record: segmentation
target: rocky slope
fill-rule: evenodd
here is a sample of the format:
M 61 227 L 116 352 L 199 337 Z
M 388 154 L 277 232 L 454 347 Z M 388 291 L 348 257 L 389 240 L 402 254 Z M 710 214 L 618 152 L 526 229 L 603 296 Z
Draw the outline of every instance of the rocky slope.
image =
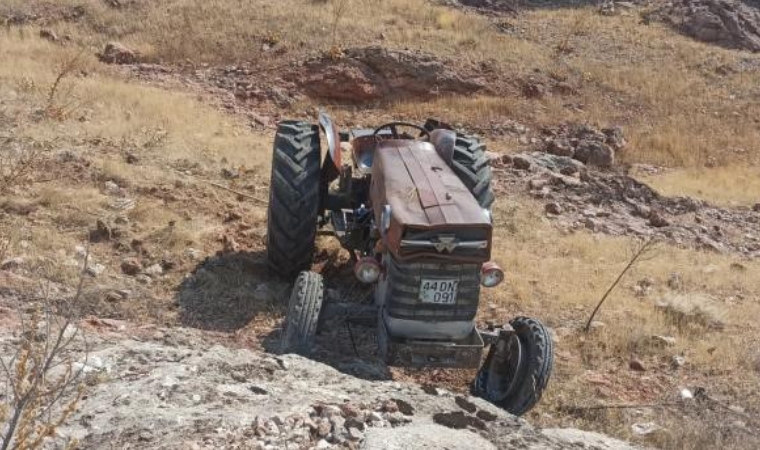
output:
M 344 374 L 326 365 L 294 355 L 276 355 L 226 347 L 215 343 L 213 337 L 196 330 L 135 327 L 124 322 L 91 319 L 79 326 L 87 330 L 94 347 L 87 360 L 85 370 L 89 379 L 99 379 L 88 391 L 70 425 L 59 431 L 59 438 L 77 437 L 84 448 L 201 449 L 229 448 L 254 449 L 358 448 L 371 449 L 434 449 L 633 449 L 630 445 L 593 433 L 565 429 L 539 430 L 479 399 L 461 397 L 441 389 L 394 382 L 370 382 Z

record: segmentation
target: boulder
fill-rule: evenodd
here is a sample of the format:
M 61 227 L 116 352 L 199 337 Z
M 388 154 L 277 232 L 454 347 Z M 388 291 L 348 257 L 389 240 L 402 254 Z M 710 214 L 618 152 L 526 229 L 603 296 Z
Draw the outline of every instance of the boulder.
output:
M 132 64 L 137 62 L 137 54 L 132 50 L 120 43 L 116 42 L 108 42 L 103 51 L 99 56 L 101 61 L 110 64 Z
M 284 77 L 300 86 L 309 96 L 322 99 L 360 103 L 397 98 L 424 97 L 440 94 L 468 94 L 483 89 L 484 85 L 475 80 L 474 73 L 461 73 L 451 61 L 445 61 L 424 52 L 405 50 L 393 50 L 378 46 L 350 48 L 340 55 L 326 54 L 308 60 Z
M 574 159 L 575 159 L 587 165 L 601 167 L 611 167 L 615 161 L 615 155 L 613 149 L 609 146 L 600 142 L 588 140 L 582 140 L 575 149 Z

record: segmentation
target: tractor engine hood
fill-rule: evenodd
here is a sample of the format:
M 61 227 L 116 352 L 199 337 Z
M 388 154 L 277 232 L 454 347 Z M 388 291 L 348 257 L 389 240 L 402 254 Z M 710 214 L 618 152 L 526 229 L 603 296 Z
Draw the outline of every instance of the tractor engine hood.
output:
M 409 140 L 383 140 L 376 147 L 372 170 L 371 197 L 376 222 L 380 228 L 385 246 L 400 260 L 419 259 L 437 259 L 464 262 L 484 262 L 490 260 L 492 232 L 492 225 L 489 211 L 483 209 L 464 184 L 429 142 Z

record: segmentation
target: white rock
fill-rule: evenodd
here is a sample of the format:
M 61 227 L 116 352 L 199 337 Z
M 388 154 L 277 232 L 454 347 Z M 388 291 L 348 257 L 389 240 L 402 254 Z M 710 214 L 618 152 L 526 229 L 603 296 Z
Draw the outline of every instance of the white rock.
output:
M 90 265 L 87 268 L 86 272 L 90 275 L 96 277 L 102 274 L 106 269 L 104 265 L 97 263 L 96 264 Z
M 194 248 L 187 248 L 185 251 L 186 256 L 187 256 L 194 260 L 198 260 L 202 258 L 203 254 L 201 251 Z
M 164 271 L 163 270 L 162 266 L 159 264 L 154 264 L 143 270 L 145 271 L 143 272 L 148 275 L 156 276 L 158 275 L 162 275 Z
M 647 422 L 645 423 L 636 423 L 631 426 L 632 431 L 635 435 L 644 436 L 650 435 L 662 429 L 662 427 L 657 424 L 653 422 Z
M 681 399 L 685 400 L 689 400 L 694 398 L 693 394 L 689 389 L 685 388 L 681 390 L 679 394 L 680 394 Z
M 110 180 L 104 183 L 104 188 L 105 192 L 111 195 L 118 195 L 121 191 L 120 187 L 114 182 Z
M 317 443 L 316 448 L 317 449 L 328 449 L 332 447 L 330 443 L 324 439 L 322 439 Z

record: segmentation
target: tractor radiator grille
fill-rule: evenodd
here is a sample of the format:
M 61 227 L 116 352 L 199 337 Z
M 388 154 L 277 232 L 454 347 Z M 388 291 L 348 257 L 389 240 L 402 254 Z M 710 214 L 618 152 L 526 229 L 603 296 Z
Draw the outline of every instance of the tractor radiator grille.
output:
M 427 230 L 408 227 L 404 233 L 400 245 L 399 255 L 405 259 L 413 257 L 428 256 L 435 259 L 465 258 L 471 260 L 478 260 L 487 261 L 490 257 L 490 234 L 488 230 L 479 228 L 459 229 L 454 232 L 443 232 L 439 230 Z
M 386 265 L 387 275 L 385 295 L 385 303 L 389 316 L 395 318 L 428 321 L 468 321 L 473 320 L 477 312 L 480 292 L 480 272 L 481 264 L 462 264 L 423 262 L 404 263 L 395 261 L 393 257 L 388 256 Z M 456 301 L 454 304 L 437 304 L 425 303 L 420 300 L 420 292 L 422 279 L 450 279 L 458 281 Z

